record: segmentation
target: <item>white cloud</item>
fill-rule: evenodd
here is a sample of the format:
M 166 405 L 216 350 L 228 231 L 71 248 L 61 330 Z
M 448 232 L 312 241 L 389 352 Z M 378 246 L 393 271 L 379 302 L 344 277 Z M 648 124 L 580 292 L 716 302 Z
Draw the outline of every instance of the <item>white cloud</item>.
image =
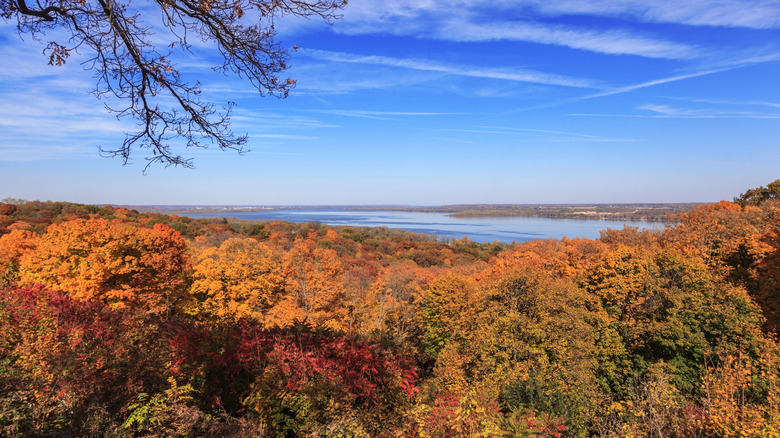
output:
M 613 55 L 634 55 L 653 58 L 677 59 L 699 57 L 706 55 L 706 49 L 620 28 L 586 27 L 555 23 L 556 18 L 577 15 L 623 19 L 627 27 L 629 22 L 668 23 L 698 26 L 737 27 L 763 29 L 780 28 L 780 3 L 776 0 L 689 0 L 684 2 L 664 0 L 567 0 L 560 1 L 536 0 L 498 0 L 487 3 L 481 0 L 453 0 L 447 1 L 397 0 L 393 1 L 353 0 L 344 13 L 344 17 L 331 28 L 336 32 L 353 35 L 373 34 L 377 35 L 386 34 L 453 41 L 519 41 L 555 45 Z
M 485 126 L 481 126 L 470 129 L 442 129 L 438 131 L 455 132 L 486 134 L 496 134 L 522 136 L 533 137 L 537 139 L 554 142 L 632 142 L 636 140 L 632 139 L 600 136 L 553 130 L 507 127 Z
M 519 41 L 555 45 L 613 55 L 635 55 L 653 58 L 684 58 L 700 56 L 702 50 L 692 46 L 636 34 L 623 30 L 588 28 L 581 28 L 573 26 L 530 22 L 534 15 L 514 22 L 496 18 L 504 17 L 500 5 L 489 12 L 495 16 L 486 22 L 481 11 L 467 1 L 463 6 L 438 3 L 407 4 L 403 7 L 384 6 L 391 2 L 386 2 L 370 12 L 363 8 L 348 12 L 344 20 L 333 27 L 335 31 L 350 34 L 381 34 L 385 33 L 450 41 Z M 479 7 L 483 7 L 485 2 L 479 2 Z
M 435 20 L 450 17 L 460 17 L 473 22 L 480 17 L 487 15 L 498 17 L 513 13 L 532 18 L 536 16 L 555 17 L 577 15 L 612 17 L 642 22 L 683 24 L 701 26 L 738 27 L 761 29 L 780 28 L 780 2 L 775 0 L 615 0 L 497 0 L 490 2 L 479 0 L 450 0 L 446 1 L 424 0 L 352 0 L 344 14 L 344 20 L 336 25 L 352 33 L 388 32 L 404 35 L 409 35 L 425 29 Z
M 583 100 L 620 94 L 654 86 L 713 74 L 723 72 L 761 63 L 777 61 L 780 57 L 780 53 L 774 53 L 750 58 L 721 62 L 718 66 L 705 70 L 668 77 L 617 88 L 586 96 L 574 99 L 574 101 Z
M 554 16 L 571 14 L 630 18 L 638 21 L 672 23 L 701 26 L 740 27 L 760 29 L 780 28 L 780 2 L 773 0 L 688 0 L 684 1 L 664 0 L 569 0 L 557 1 L 529 0 L 516 2 L 531 6 L 540 13 Z
M 661 96 L 667 99 L 682 101 L 713 104 L 724 105 L 754 106 L 766 106 L 776 108 L 780 108 L 780 103 L 774 102 L 760 101 L 744 100 L 746 101 L 736 100 L 729 100 L 705 98 L 695 98 L 671 96 Z
M 437 38 L 455 41 L 497 41 L 502 40 L 530 42 L 555 45 L 613 55 L 636 55 L 645 57 L 670 59 L 699 57 L 700 49 L 687 45 L 634 35 L 628 32 L 619 30 L 597 30 L 576 28 L 572 26 L 552 25 L 524 22 L 493 22 L 489 24 L 478 24 L 461 21 L 450 21 L 436 31 Z
M 442 116 L 447 115 L 452 115 L 455 113 L 425 112 L 408 112 L 386 111 L 353 110 L 311 110 L 312 112 L 342 116 L 374 119 L 381 120 L 391 120 L 392 116 L 409 117 Z
M 741 111 L 727 110 L 708 108 L 682 108 L 669 105 L 657 104 L 647 104 L 638 107 L 638 109 L 652 112 L 656 116 L 666 118 L 747 118 L 770 119 L 776 119 L 780 118 L 780 114 L 764 113 L 759 113 L 752 111 Z
M 765 113 L 753 111 L 739 111 L 731 109 L 709 108 L 685 108 L 664 104 L 646 104 L 636 107 L 643 113 L 637 114 L 617 114 L 589 113 L 569 114 L 573 116 L 602 117 L 639 118 L 678 119 L 772 119 L 770 120 L 780 119 L 780 114 L 776 113 Z
M 288 132 L 292 131 L 299 132 L 306 129 L 329 128 L 339 127 L 337 125 L 329 124 L 313 118 L 287 114 L 248 110 L 238 110 L 232 118 L 235 129 L 238 130 L 237 126 L 251 127 L 255 131 L 265 130 L 269 131 L 273 129 L 280 131 Z
M 654 80 L 617 88 L 576 99 L 574 100 L 582 100 L 615 95 L 635 91 L 641 89 L 678 81 L 717 73 L 731 69 L 736 67 L 729 67 L 696 72 L 692 73 L 678 75 L 670 77 Z
M 296 140 L 314 140 L 318 137 L 306 136 L 295 135 L 281 134 L 253 134 L 251 138 L 273 139 Z
M 369 65 L 365 68 L 357 69 L 353 64 L 352 68 L 346 69 L 341 65 L 328 62 L 301 62 L 302 67 L 296 67 L 290 74 L 298 80 L 295 89 L 291 91 L 290 96 L 316 96 L 348 94 L 364 90 L 382 90 L 404 88 L 412 86 L 439 78 L 442 75 L 430 72 L 415 72 L 418 74 L 396 74 L 383 66 Z
M 50 144 L 43 147 L 36 145 L 34 149 L 30 147 L 30 142 L 29 138 L 8 139 L 8 137 L 0 148 L 0 162 L 25 161 L 38 161 L 56 159 L 76 159 L 93 158 L 98 156 L 98 150 L 93 146 L 89 147 L 71 142 L 71 144 L 53 145 Z
M 577 78 L 524 69 L 505 69 L 443 64 L 425 60 L 410 58 L 396 58 L 381 56 L 366 56 L 337 52 L 307 49 L 302 51 L 302 53 L 313 58 L 336 62 L 378 65 L 424 71 L 444 73 L 451 75 L 503 80 L 582 88 L 598 88 L 599 86 L 596 82 L 588 79 Z

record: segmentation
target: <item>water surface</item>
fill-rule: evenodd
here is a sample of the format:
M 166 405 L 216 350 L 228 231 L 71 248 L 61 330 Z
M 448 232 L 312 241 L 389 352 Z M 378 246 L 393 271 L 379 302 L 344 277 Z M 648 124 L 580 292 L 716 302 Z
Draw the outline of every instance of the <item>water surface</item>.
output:
M 209 214 L 191 214 L 190 217 L 233 217 L 249 220 L 263 220 L 267 221 L 280 220 L 297 223 L 310 222 L 342 226 L 373 227 L 385 227 L 438 236 L 459 239 L 465 236 L 475 242 L 491 242 L 496 241 L 508 243 L 550 238 L 554 239 L 583 237 L 593 239 L 599 238 L 601 229 L 622 229 L 625 225 L 636 226 L 640 228 L 661 228 L 664 224 L 657 223 L 629 221 L 557 219 L 524 217 L 455 218 L 442 213 L 432 213 L 397 211 L 363 211 L 328 209 L 313 209 L 311 210 L 274 210 L 255 212 L 244 212 Z

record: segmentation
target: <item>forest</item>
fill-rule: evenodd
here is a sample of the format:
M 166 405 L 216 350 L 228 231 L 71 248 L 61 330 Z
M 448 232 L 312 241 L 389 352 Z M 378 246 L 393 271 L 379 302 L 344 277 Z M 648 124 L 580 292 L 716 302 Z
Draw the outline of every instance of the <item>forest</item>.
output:
M 780 180 L 725 201 L 700 205 L 669 220 L 664 230 L 605 230 L 599 239 L 540 240 L 510 245 L 476 243 L 465 238 L 443 242 L 427 236 L 394 230 L 269 222 L 236 223 L 81 204 L 6 199 L 0 205 L 0 435 L 11 437 L 251 437 L 780 437 L 780 348 L 775 334 L 780 322 Z

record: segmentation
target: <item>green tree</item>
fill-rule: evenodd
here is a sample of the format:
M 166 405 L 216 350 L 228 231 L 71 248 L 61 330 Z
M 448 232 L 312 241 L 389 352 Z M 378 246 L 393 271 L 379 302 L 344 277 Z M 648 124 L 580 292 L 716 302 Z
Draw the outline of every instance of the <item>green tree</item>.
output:
M 748 190 L 739 196 L 734 198 L 734 202 L 743 207 L 750 206 L 758 206 L 763 202 L 770 199 L 780 199 L 780 179 L 778 179 L 764 186 Z
M 599 372 L 604 383 L 618 394 L 630 387 L 632 379 L 646 374 L 651 367 L 665 363 L 672 384 L 685 393 L 691 394 L 697 392 L 704 368 L 705 355 L 713 353 L 731 354 L 741 349 L 757 354 L 763 337 L 759 329 L 763 320 L 760 311 L 744 289 L 725 282 L 712 274 L 701 260 L 668 250 L 653 254 L 641 248 L 619 247 L 609 254 L 602 263 L 592 268 L 584 286 L 599 299 L 606 316 L 596 324 L 599 341 Z

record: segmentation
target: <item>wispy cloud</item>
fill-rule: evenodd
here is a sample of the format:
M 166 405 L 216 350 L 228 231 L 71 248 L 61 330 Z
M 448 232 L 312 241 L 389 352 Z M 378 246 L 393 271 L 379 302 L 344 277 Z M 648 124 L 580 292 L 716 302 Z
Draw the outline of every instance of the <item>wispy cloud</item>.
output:
M 624 22 L 669 23 L 696 26 L 772 29 L 780 27 L 780 4 L 775 0 L 722 1 L 702 0 L 690 0 L 683 2 L 667 0 L 497 0 L 486 4 L 483 0 L 454 0 L 445 2 L 410 0 L 381 1 L 377 0 L 364 0 L 351 3 L 344 16 L 332 29 L 337 32 L 353 35 L 373 34 L 378 35 L 385 34 L 451 41 L 519 41 L 555 45 L 613 55 L 633 55 L 652 58 L 680 59 L 699 58 L 706 54 L 706 48 L 669 40 L 664 36 L 653 35 L 651 28 L 645 33 L 629 30 L 625 27 L 603 27 L 607 24 L 582 26 L 554 22 L 560 17 L 587 16 L 618 18 Z
M 95 146 L 87 147 L 74 141 L 69 144 L 49 144 L 43 147 L 37 147 L 32 153 L 30 147 L 29 138 L 20 137 L 14 139 L 6 138 L 0 150 L 0 162 L 33 161 L 72 159 L 78 159 L 93 158 L 99 155 Z
M 672 23 L 701 26 L 738 27 L 762 29 L 780 28 L 780 4 L 775 0 L 744 0 L 736 1 L 688 0 L 683 2 L 671 0 L 565 0 L 559 1 L 527 0 L 518 2 L 518 6 L 524 4 L 530 6 L 540 13 L 553 16 L 566 15 L 585 15 L 630 18 L 640 21 Z
M 776 108 L 780 108 L 780 103 L 776 102 L 746 100 L 727 100 L 721 99 L 699 98 L 672 96 L 660 96 L 666 99 L 681 101 L 700 103 L 704 103 L 722 105 L 747 106 L 764 106 Z
M 383 120 L 390 120 L 394 117 L 416 117 L 437 116 L 452 115 L 456 113 L 430 112 L 409 112 L 387 111 L 352 110 L 337 110 L 309 110 L 312 112 L 342 116 L 374 119 Z
M 659 104 L 644 104 L 636 108 L 644 113 L 635 114 L 614 114 L 592 113 L 577 113 L 569 115 L 575 116 L 602 117 L 639 118 L 682 119 L 780 119 L 780 113 L 763 113 L 752 111 L 741 111 L 727 110 L 712 108 L 683 108 L 669 105 Z
M 635 55 L 652 58 L 662 58 L 671 59 L 700 57 L 702 50 L 693 46 L 640 36 L 621 30 L 604 30 L 582 29 L 571 26 L 534 23 L 517 21 L 513 22 L 493 22 L 489 24 L 479 24 L 458 20 L 453 20 L 445 24 L 435 31 L 436 38 L 457 41 L 521 41 L 555 45 L 613 55 Z
M 527 133 L 543 135 L 560 135 L 583 140 L 600 141 L 634 142 L 634 139 L 629 139 L 613 137 L 598 136 L 587 134 L 577 133 L 562 131 L 526 128 L 504 127 L 491 127 L 497 129 L 499 129 L 511 132 L 514 131 L 523 133 Z M 491 128 L 490 126 L 485 128 Z
M 233 116 L 232 121 L 236 127 L 250 127 L 256 132 L 260 130 L 295 131 L 324 128 L 333 128 L 338 126 L 324 122 L 315 118 L 296 115 L 270 112 L 247 110 L 240 110 Z
M 636 141 L 633 139 L 619 138 L 561 131 L 526 128 L 485 126 L 479 126 L 471 129 L 441 129 L 437 131 L 488 134 L 495 134 L 525 136 L 543 139 L 547 141 L 558 142 L 570 142 L 574 141 L 595 142 L 631 142 Z
M 320 50 L 308 49 L 301 52 L 306 55 L 318 59 L 334 62 L 377 65 L 441 73 L 452 75 L 532 83 L 582 88 L 599 88 L 600 86 L 596 81 L 559 75 L 531 70 L 519 69 L 503 69 L 457 65 L 451 65 L 413 58 L 395 58 L 383 56 L 368 56 Z
M 366 90 L 381 90 L 396 89 L 414 86 L 436 79 L 440 74 L 429 72 L 417 72 L 420 74 L 406 74 L 400 75 L 387 69 L 383 66 L 370 66 L 364 71 L 357 72 L 355 68 L 344 69 L 342 65 L 327 63 L 318 63 L 318 65 L 308 64 L 305 68 L 297 69 L 290 74 L 297 79 L 296 88 L 291 92 L 291 96 L 321 96 L 350 94 Z
M 283 134 L 253 134 L 252 136 L 253 138 L 272 139 L 296 140 L 313 140 L 318 137 L 308 136 L 293 135 Z
M 653 23 L 670 23 L 697 26 L 735 27 L 759 29 L 771 29 L 780 27 L 780 4 L 775 0 L 688 0 L 683 2 L 670 0 L 497 0 L 487 3 L 482 0 L 450 0 L 446 2 L 427 0 L 363 0 L 350 3 L 345 13 L 345 19 L 337 25 L 352 33 L 393 33 L 399 35 L 412 35 L 430 27 L 431 22 L 443 18 L 457 17 L 474 23 L 486 15 L 502 16 L 517 14 L 527 18 L 545 17 L 550 18 L 578 15 L 602 17 L 615 17 L 625 20 Z
M 761 113 L 750 111 L 738 111 L 707 108 L 700 109 L 688 108 L 682 108 L 669 105 L 649 104 L 638 106 L 638 109 L 653 112 L 657 117 L 674 118 L 747 118 L 776 119 L 780 118 L 780 114 L 765 113 Z
M 576 100 L 583 100 L 609 96 L 630 92 L 654 86 L 708 75 L 721 72 L 732 69 L 737 67 L 724 68 L 714 69 L 679 75 L 654 80 L 617 88 L 605 91 L 575 99 Z
M 741 68 L 751 65 L 780 60 L 780 53 L 775 53 L 766 55 L 731 61 L 722 62 L 719 66 L 712 68 L 700 71 L 672 76 L 627 86 L 619 87 L 593 94 L 573 99 L 571 101 L 578 101 L 620 94 L 664 84 L 713 74 Z

